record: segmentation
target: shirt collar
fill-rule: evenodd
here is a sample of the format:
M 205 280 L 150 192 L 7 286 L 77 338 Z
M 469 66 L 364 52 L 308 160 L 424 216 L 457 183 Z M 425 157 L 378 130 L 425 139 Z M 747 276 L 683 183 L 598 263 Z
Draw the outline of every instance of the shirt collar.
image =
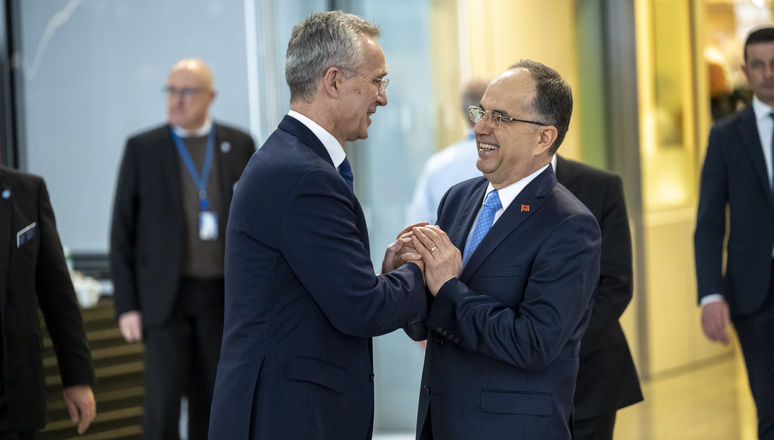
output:
M 335 167 L 338 168 L 346 157 L 345 151 L 333 135 L 331 134 L 318 124 L 309 118 L 293 110 L 289 110 L 288 115 L 296 119 L 310 129 L 313 133 L 321 142 L 327 151 Z
M 190 131 L 182 128 L 178 126 L 172 126 L 172 130 L 176 133 L 175 134 L 181 138 L 206 136 L 210 131 L 213 123 L 212 119 L 208 116 L 203 125 L 199 128 L 195 130 Z
M 752 104 L 754 113 L 757 121 L 766 120 L 770 120 L 771 118 L 770 114 L 774 111 L 773 109 L 758 99 L 758 97 L 754 95 Z
M 548 164 L 547 164 L 531 174 L 512 184 L 497 191 L 502 205 L 502 210 L 505 211 L 508 207 L 526 186 L 548 167 Z M 487 196 L 494 188 L 490 182 L 488 184 L 484 199 L 485 200 Z

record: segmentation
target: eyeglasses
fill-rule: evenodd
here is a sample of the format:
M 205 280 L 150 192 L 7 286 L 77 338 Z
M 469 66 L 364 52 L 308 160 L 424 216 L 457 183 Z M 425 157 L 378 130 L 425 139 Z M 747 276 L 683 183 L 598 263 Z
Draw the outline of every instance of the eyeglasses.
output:
M 162 92 L 166 93 L 168 97 L 173 97 L 179 95 L 185 98 L 190 98 L 199 93 L 205 92 L 208 88 L 189 88 L 191 87 L 178 88 L 171 86 L 166 86 L 162 88 Z
M 366 78 L 371 80 L 378 88 L 379 93 L 384 92 L 388 85 L 390 80 L 386 78 L 378 78 L 363 74 L 354 70 L 343 67 L 337 66 L 339 68 L 362 76 Z
M 477 123 L 482 119 L 486 120 L 490 127 L 494 127 L 495 126 L 500 127 L 503 121 L 510 122 L 520 122 L 544 126 L 548 126 L 549 124 L 533 121 L 518 119 L 504 116 L 498 112 L 493 110 L 487 111 L 477 106 L 469 106 L 469 117 L 472 122 Z

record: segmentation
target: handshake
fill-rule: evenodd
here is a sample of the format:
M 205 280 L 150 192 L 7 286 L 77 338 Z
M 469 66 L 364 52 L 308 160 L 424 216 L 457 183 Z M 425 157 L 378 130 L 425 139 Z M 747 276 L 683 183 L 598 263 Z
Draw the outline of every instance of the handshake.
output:
M 408 262 L 416 263 L 422 271 L 427 287 L 434 297 L 442 286 L 451 279 L 458 277 L 462 267 L 461 253 L 451 242 L 446 233 L 437 226 L 431 226 L 426 221 L 408 226 L 402 230 L 395 241 L 387 247 L 382 265 L 382 274 L 386 274 Z

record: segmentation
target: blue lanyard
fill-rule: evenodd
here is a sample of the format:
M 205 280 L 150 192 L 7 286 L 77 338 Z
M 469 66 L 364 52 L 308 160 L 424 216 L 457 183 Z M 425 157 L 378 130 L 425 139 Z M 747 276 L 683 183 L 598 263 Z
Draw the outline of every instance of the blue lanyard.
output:
M 209 211 L 209 202 L 206 191 L 211 167 L 214 148 L 215 128 L 214 123 L 208 136 L 205 157 L 201 176 L 197 171 L 193 161 L 185 145 L 180 137 L 171 128 L 171 135 L 179 153 L 185 164 L 192 179 L 198 190 L 200 201 L 200 209 L 203 211 Z

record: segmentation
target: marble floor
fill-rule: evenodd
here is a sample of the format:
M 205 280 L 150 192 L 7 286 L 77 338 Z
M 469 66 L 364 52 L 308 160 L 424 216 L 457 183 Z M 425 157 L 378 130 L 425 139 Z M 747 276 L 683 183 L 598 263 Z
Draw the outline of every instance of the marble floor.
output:
M 741 355 L 723 355 L 681 371 L 644 381 L 642 385 L 645 401 L 619 411 L 615 433 L 615 440 L 756 440 L 756 416 Z M 413 433 L 376 434 L 373 440 L 414 440 Z

